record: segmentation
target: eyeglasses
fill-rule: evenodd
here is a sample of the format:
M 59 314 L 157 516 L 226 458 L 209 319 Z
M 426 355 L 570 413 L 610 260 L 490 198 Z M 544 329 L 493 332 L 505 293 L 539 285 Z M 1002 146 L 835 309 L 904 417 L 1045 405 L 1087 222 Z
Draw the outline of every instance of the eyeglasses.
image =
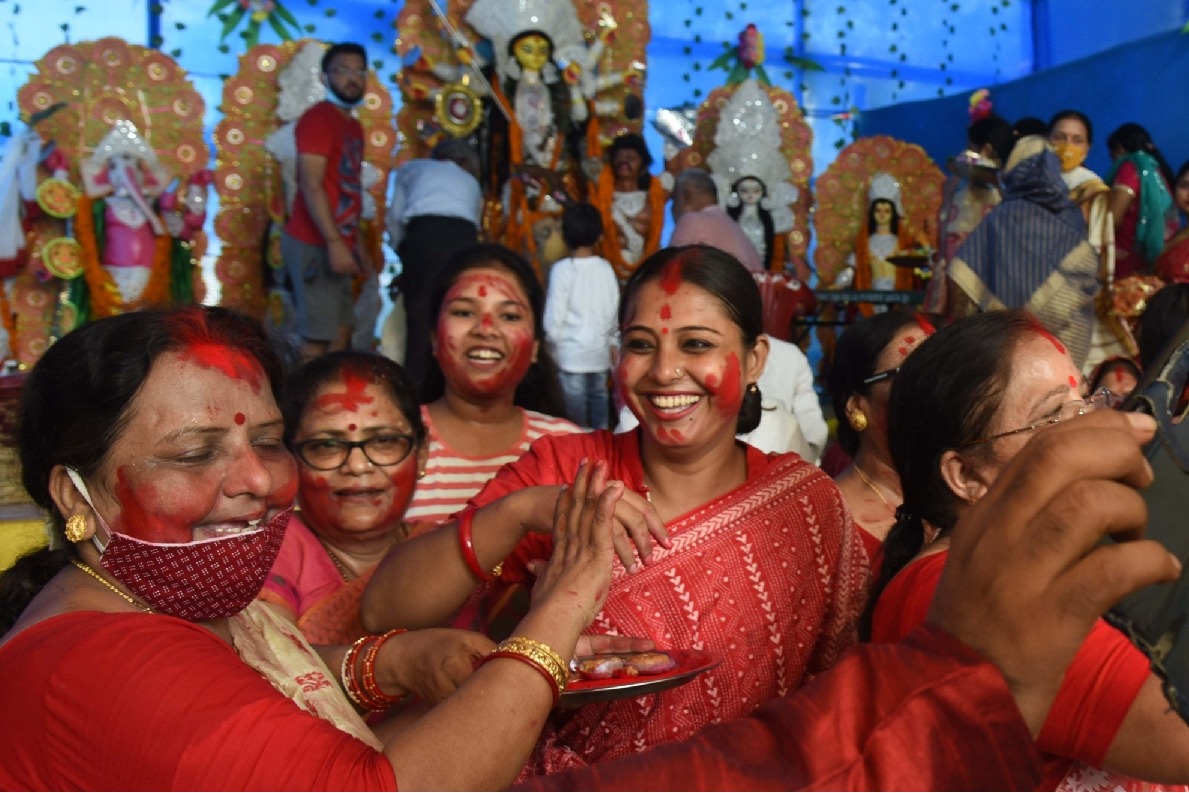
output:
M 1100 388 L 1084 399 L 1076 400 L 1064 404 L 1058 408 L 1056 414 L 1027 426 L 964 443 L 957 448 L 967 448 L 991 442 L 1001 438 L 1050 426 L 1105 407 L 1116 407 L 1120 401 L 1117 396 L 1105 388 Z
M 306 464 L 316 470 L 326 471 L 338 469 L 346 463 L 352 451 L 357 448 L 361 449 L 366 459 L 375 466 L 391 466 L 402 462 L 414 448 L 416 441 L 414 436 L 407 434 L 375 436 L 362 441 L 349 441 L 331 438 L 318 438 L 297 443 L 295 447 L 298 457 Z
M 862 381 L 862 386 L 869 386 L 882 381 L 890 379 L 898 373 L 901 367 L 897 366 L 897 367 L 876 373 Z

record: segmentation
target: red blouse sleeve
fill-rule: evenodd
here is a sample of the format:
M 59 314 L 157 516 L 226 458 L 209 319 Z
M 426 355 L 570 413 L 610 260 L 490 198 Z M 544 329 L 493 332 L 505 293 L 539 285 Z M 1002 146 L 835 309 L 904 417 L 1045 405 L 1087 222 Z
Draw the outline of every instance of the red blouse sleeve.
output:
M 1041 750 L 1057 756 L 1081 761 L 1093 766 L 1100 766 L 1123 720 L 1150 672 L 1147 660 L 1122 634 L 1100 619 L 1072 661 L 1037 741 Z M 940 553 L 914 562 L 889 584 L 879 601 L 873 618 L 872 639 L 878 642 L 895 642 L 925 620 L 943 569 L 946 554 Z
M 5 691 L 7 726 L 0 726 L 0 737 L 8 747 L 0 787 L 115 790 L 395 789 L 395 777 L 386 756 L 300 708 L 239 659 L 232 648 L 204 628 L 171 617 L 81 612 L 51 619 L 9 642 L 0 658 L 0 669 L 8 680 L 22 679 L 22 685 Z M 13 740 L 13 723 L 34 740 Z
M 865 645 L 855 648 L 834 667 L 792 695 L 772 701 L 747 718 L 706 728 L 690 741 L 668 744 L 609 763 L 532 780 L 525 789 L 548 790 L 664 790 L 689 788 L 693 779 L 701 789 L 950 790 L 977 789 L 1035 789 L 1041 778 L 1039 754 L 999 671 L 969 648 L 933 626 L 922 626 L 899 645 Z

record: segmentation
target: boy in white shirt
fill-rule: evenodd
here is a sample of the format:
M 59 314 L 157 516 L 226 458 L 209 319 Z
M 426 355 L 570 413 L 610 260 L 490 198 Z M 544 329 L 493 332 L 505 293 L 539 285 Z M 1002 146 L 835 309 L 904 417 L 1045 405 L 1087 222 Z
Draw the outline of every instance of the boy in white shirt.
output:
M 562 232 L 570 255 L 551 267 L 544 318 L 545 333 L 558 365 L 567 418 L 579 425 L 596 429 L 607 429 L 610 422 L 608 382 L 612 361 L 617 351 L 614 343 L 619 296 L 619 285 L 611 265 L 604 259 L 594 254 L 594 247 L 602 237 L 602 220 L 598 209 L 588 203 L 579 203 L 566 208 L 562 218 Z

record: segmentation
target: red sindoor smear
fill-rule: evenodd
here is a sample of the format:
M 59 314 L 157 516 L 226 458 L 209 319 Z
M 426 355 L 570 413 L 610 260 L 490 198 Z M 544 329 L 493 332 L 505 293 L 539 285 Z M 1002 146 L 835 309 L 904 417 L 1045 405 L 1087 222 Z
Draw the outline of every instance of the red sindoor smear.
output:
M 361 405 L 373 403 L 374 398 L 365 394 L 365 390 L 370 383 L 370 378 L 357 371 L 343 370 L 341 382 L 345 390 L 340 393 L 325 393 L 318 397 L 313 404 L 316 409 L 333 412 L 332 409 L 336 407 L 343 411 L 357 411 Z
M 1066 347 L 1048 330 L 1038 323 L 1037 322 L 1036 329 L 1038 334 L 1049 341 L 1060 354 L 1066 354 Z
M 183 358 L 193 362 L 200 367 L 212 369 L 221 372 L 230 379 L 241 380 L 249 384 L 254 392 L 259 392 L 262 380 L 262 371 L 257 362 L 243 351 L 212 342 L 196 342 L 186 346 L 182 354 Z
M 660 311 L 660 320 L 667 320 L 671 319 L 672 315 L 671 309 L 670 305 L 666 303 L 662 307 Z
M 1069 384 L 1071 388 L 1077 388 L 1079 383 L 1075 376 L 1071 375 L 1068 379 Z
M 715 391 L 712 387 L 708 376 L 706 382 L 707 388 L 717 399 L 721 412 L 730 415 L 735 415 L 741 406 L 742 398 L 742 387 L 740 362 L 736 353 L 732 352 L 727 357 L 725 370 L 723 374 L 723 382 Z
M 662 426 L 657 429 L 658 438 L 663 441 L 684 442 L 685 438 L 684 434 L 679 430 Z
M 179 535 L 176 528 L 145 508 L 144 503 L 156 500 L 156 493 L 148 485 L 142 486 L 139 492 L 133 489 L 128 480 L 126 470 L 121 467 L 117 472 L 116 498 L 120 505 L 119 525 L 115 527 L 123 533 L 153 542 L 188 542 L 192 537 Z
M 660 280 L 660 284 L 665 293 L 671 295 L 675 295 L 682 283 L 682 265 L 679 259 L 675 258 L 669 262 L 663 267 Z

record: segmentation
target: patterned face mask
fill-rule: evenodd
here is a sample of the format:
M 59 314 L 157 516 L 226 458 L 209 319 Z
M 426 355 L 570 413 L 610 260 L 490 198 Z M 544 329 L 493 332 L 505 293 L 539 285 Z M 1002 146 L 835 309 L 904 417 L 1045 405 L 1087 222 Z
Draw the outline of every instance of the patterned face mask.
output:
M 1083 163 L 1088 153 L 1085 147 L 1064 143 L 1058 144 L 1054 147 L 1056 153 L 1061 162 L 1062 173 L 1067 173 L 1075 169 Z
M 257 597 L 279 552 L 292 509 L 288 508 L 254 530 L 229 536 L 184 543 L 152 543 L 112 531 L 92 503 L 87 487 L 78 473 L 68 468 L 68 475 L 97 516 L 100 526 L 109 537 L 101 540 L 98 532 L 91 538 L 100 554 L 100 563 L 113 576 L 156 611 L 191 621 L 200 621 L 231 616 L 240 612 Z

